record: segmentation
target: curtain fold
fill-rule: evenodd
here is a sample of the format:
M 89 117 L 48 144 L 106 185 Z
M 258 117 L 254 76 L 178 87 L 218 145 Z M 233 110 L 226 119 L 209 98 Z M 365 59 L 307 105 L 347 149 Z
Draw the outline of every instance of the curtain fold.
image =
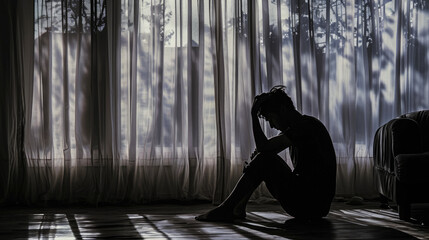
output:
M 31 117 L 26 110 L 31 108 L 31 101 L 24 96 L 31 95 L 32 81 L 33 49 L 32 33 L 33 31 L 33 22 L 25 21 L 24 16 L 28 16 L 31 20 L 33 15 L 31 7 L 27 7 L 23 1 L 1 1 L 2 12 L 1 23 L 1 32 L 5 34 L 0 43 L 1 47 L 1 55 L 2 63 L 0 67 L 1 83 L 2 83 L 0 103 L 0 134 L 1 138 L 0 161 L 0 168 L 2 169 L 0 173 L 0 202 L 26 201 L 25 194 L 27 182 L 31 180 L 27 175 L 28 169 L 28 163 L 25 155 L 24 140 L 26 122 Z
M 210 16 L 211 34 L 213 54 L 213 66 L 215 101 L 216 130 L 218 138 L 217 143 L 216 180 L 214 196 L 214 202 L 220 204 L 227 196 L 226 189 L 226 183 L 228 179 L 226 172 L 230 164 L 230 160 L 228 156 L 231 151 L 227 143 L 231 129 L 227 129 L 230 127 L 227 123 L 230 110 L 228 105 L 229 99 L 229 95 L 225 94 L 228 90 L 225 73 L 224 59 L 224 49 L 228 49 L 228 46 L 224 44 L 223 24 L 224 20 L 222 12 L 222 1 L 212 1 L 210 8 Z
M 167 199 L 203 199 L 220 203 L 233 188 L 254 148 L 250 111 L 254 96 L 279 84 L 285 85 L 299 111 L 319 118 L 327 127 L 332 137 L 338 158 L 337 195 L 375 196 L 372 172 L 372 143 L 374 133 L 378 126 L 403 113 L 429 108 L 429 86 L 427 64 L 429 60 L 429 3 L 421 0 L 355 0 L 351 1 L 327 0 L 220 1 L 180 0 L 126 0 L 116 1 L 94 0 L 34 0 L 34 5 L 8 1 L 1 2 L 1 29 L 7 37 L 1 39 L 2 65 L 0 69 L 4 84 L 0 98 L 1 167 L 0 202 L 14 201 L 31 203 L 45 201 L 100 203 L 135 202 L 139 203 Z M 263 199 L 271 196 L 263 184 L 254 194 L 253 199 Z M 279 134 L 261 121 L 268 136 Z M 290 164 L 287 150 L 279 154 Z

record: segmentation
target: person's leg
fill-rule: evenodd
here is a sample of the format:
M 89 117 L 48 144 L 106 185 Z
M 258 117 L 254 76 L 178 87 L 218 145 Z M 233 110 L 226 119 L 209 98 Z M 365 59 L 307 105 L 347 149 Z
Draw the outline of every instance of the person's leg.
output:
M 238 213 L 234 213 L 235 207 L 239 205 L 241 201 L 248 199 L 253 192 L 256 188 L 262 181 L 260 177 L 252 174 L 247 173 L 243 173 L 233 190 L 227 198 L 219 206 L 208 212 L 204 214 L 200 215 L 195 218 L 196 220 L 205 221 L 231 221 L 237 218 L 242 218 L 244 217 L 242 212 Z
M 272 195 L 277 199 L 278 199 L 280 192 L 284 190 L 284 184 L 287 179 L 291 177 L 292 174 L 290 169 L 284 161 L 277 154 L 258 154 L 246 169 L 233 190 L 226 200 L 221 205 L 205 214 L 196 217 L 197 220 L 206 221 L 227 221 L 232 220 L 235 218 L 244 218 L 246 205 L 248 200 L 253 192 L 259 185 L 262 181 L 268 180 L 269 189 Z M 272 176 L 273 174 L 278 176 Z
M 287 185 L 290 180 L 292 173 L 290 168 L 283 159 L 276 154 L 258 154 L 255 158 L 247 168 L 245 168 L 244 172 L 249 172 L 249 170 L 251 174 L 258 174 L 266 184 L 267 187 L 271 194 L 279 201 L 279 192 L 284 192 L 286 183 Z M 253 192 L 249 194 L 238 203 L 234 210 L 234 216 L 240 216 L 240 218 L 245 218 L 246 214 L 246 206 Z
M 293 174 L 291 169 L 282 158 L 274 154 L 265 154 L 263 157 L 263 161 L 256 161 L 254 165 L 247 171 L 259 171 L 264 182 L 267 188 L 274 198 L 278 200 L 284 210 L 291 216 L 303 219 L 310 219 L 317 218 L 322 216 L 321 211 L 322 209 L 319 203 L 310 202 L 310 196 L 318 195 L 316 190 L 314 188 L 313 184 L 306 184 L 297 176 Z
M 251 192 L 240 201 L 236 206 L 233 211 L 233 215 L 235 219 L 245 219 L 246 217 L 246 207 L 249 200 L 253 193 L 254 192 Z
M 267 188 L 273 197 L 278 200 L 281 201 L 283 197 L 293 195 L 292 191 L 296 183 L 291 169 L 281 157 L 276 154 L 263 154 L 263 161 L 259 161 L 254 164 L 253 168 L 250 168 L 249 171 L 260 171 L 263 182 L 264 181 Z

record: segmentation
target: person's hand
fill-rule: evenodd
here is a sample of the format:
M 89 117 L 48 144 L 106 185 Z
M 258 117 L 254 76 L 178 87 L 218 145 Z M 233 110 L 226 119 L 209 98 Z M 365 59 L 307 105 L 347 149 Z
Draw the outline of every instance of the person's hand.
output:
M 266 97 L 266 93 L 261 93 L 263 94 L 258 95 L 255 97 L 253 102 L 251 111 L 252 115 L 256 115 L 258 112 L 261 106 L 261 105 L 264 101 Z
M 245 161 L 244 163 L 244 167 L 243 171 L 244 173 L 252 160 L 253 162 L 253 160 L 259 153 L 257 149 L 255 147 L 255 149 L 251 155 L 250 157 L 250 161 Z
M 254 152 L 251 154 L 250 158 L 252 161 L 254 157 L 259 153 L 257 149 L 255 148 Z

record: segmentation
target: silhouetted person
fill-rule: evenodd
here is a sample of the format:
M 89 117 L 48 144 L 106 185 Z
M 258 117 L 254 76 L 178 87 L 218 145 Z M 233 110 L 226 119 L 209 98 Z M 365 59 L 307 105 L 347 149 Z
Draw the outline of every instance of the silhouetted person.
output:
M 321 218 L 327 215 L 335 193 L 336 179 L 336 157 L 331 138 L 324 125 L 316 118 L 302 114 L 296 110 L 291 99 L 284 91 L 284 86 L 272 87 L 269 93 L 263 93 L 255 97 L 251 111 L 254 138 L 257 150 L 252 154 L 250 164 L 246 166 L 241 177 L 233 190 L 226 200 L 217 207 L 206 213 L 195 218 L 201 221 L 231 221 L 235 219 L 243 219 L 246 215 L 246 205 L 252 193 L 263 180 L 274 198 L 278 200 L 285 211 L 290 215 L 296 218 L 305 219 Z M 280 135 L 267 139 L 260 125 L 259 117 L 268 121 L 271 127 L 280 130 Z M 289 147 L 291 159 L 294 167 L 293 171 L 281 157 L 276 154 Z

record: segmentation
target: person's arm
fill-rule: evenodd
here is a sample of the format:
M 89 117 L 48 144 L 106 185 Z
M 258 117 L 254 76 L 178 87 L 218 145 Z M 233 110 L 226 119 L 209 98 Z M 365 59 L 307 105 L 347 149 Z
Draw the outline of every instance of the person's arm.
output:
M 260 152 L 274 152 L 278 153 L 290 146 L 291 146 L 291 141 L 286 135 L 282 134 L 268 139 L 262 129 L 257 114 L 260 104 L 261 100 L 256 97 L 252 107 L 251 116 L 252 114 L 252 119 L 253 133 L 257 151 Z
M 253 133 L 257 151 L 260 152 L 276 152 L 276 153 L 280 152 L 290 146 L 291 146 L 291 142 L 290 140 L 286 135 L 282 134 L 276 136 L 268 139 L 262 130 L 259 120 L 257 116 L 252 116 Z

